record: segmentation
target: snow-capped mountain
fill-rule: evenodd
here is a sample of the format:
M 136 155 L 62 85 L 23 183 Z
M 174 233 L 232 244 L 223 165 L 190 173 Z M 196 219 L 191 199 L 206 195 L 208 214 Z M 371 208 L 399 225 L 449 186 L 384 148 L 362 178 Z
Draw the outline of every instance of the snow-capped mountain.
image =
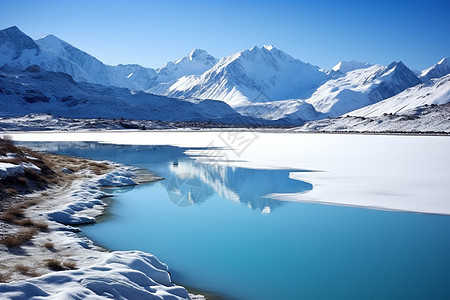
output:
M 401 62 L 394 62 L 387 66 L 375 65 L 367 68 L 354 70 L 347 73 L 343 76 L 328 81 L 317 89 L 311 97 L 305 100 L 314 106 L 316 110 L 331 117 L 335 117 L 377 102 L 395 95 L 408 88 L 421 83 L 421 80 L 409 69 Z
M 379 102 L 348 113 L 348 115 L 353 116 L 371 117 L 380 116 L 384 114 L 404 114 L 404 113 L 421 106 L 434 104 L 437 105 L 445 104 L 450 102 L 450 74 L 443 77 L 435 79 L 431 79 L 424 83 L 410 88 L 394 96 Z
M 0 66 L 7 64 L 7 65 L 15 67 L 23 68 L 40 60 L 41 51 L 38 45 L 29 37 L 22 32 L 15 26 L 0 31 Z
M 194 75 L 181 78 L 165 90 L 152 91 L 169 96 L 176 97 L 223 100 L 232 106 L 237 106 L 251 102 L 263 91 L 271 100 L 279 100 L 308 97 L 313 93 L 315 89 L 327 80 L 327 75 L 317 67 L 293 58 L 285 53 L 271 46 L 265 46 L 261 48 L 255 46 L 250 49 L 238 52 L 220 60 L 215 66 L 198 76 Z
M 433 78 L 437 78 L 450 74 L 450 61 L 448 57 L 445 57 L 440 61 L 436 64 L 429 68 L 422 71 L 420 75 L 420 77 L 423 81 L 427 81 Z
M 126 81 L 129 87 L 134 90 L 145 90 L 157 84 L 157 75 L 155 70 L 151 68 L 147 68 L 137 64 L 128 64 L 126 65 L 120 64 L 116 66 L 107 66 L 108 68 L 113 70 L 119 74 L 121 80 Z
M 94 57 L 84 52 L 64 41 L 52 35 L 48 35 L 43 38 L 36 40 L 35 42 L 44 53 L 51 54 L 50 59 L 43 61 L 39 64 L 42 68 L 48 71 L 59 72 L 63 72 L 72 76 L 75 81 L 95 83 L 107 86 L 113 86 L 131 88 L 134 87 L 118 73 L 114 69 L 109 67 Z
M 143 92 L 133 92 L 126 88 L 109 87 L 88 83 L 79 83 L 74 81 L 71 76 L 60 72 L 41 71 L 39 66 L 34 65 L 29 67 L 23 72 L 0 71 L 0 93 L 1 97 L 0 110 L 0 115 L 4 117 L 20 116 L 31 113 L 48 113 L 58 116 L 74 118 L 122 118 L 170 121 L 208 121 L 222 123 L 252 123 L 251 119 L 243 117 L 237 113 L 229 106 L 222 101 L 204 100 L 190 101 L 155 95 Z
M 367 68 L 373 65 L 369 64 L 371 63 L 363 62 L 359 62 L 352 60 L 350 61 L 342 61 L 335 65 L 332 69 L 332 71 L 339 72 L 343 73 L 344 74 L 351 71 L 359 69 Z
M 173 116 L 182 120 L 195 118 L 192 109 L 199 109 L 199 115 L 204 119 L 217 119 L 221 113 L 240 118 L 229 106 L 223 107 L 221 102 L 214 106 L 214 100 L 223 100 L 245 116 L 298 125 L 306 121 L 343 115 L 373 104 L 360 112 L 368 114 L 398 112 L 425 104 L 439 104 L 448 102 L 448 77 L 443 77 L 450 73 L 450 63 L 447 57 L 419 74 L 412 71 L 401 62 L 394 62 L 387 67 L 363 62 L 343 61 L 327 71 L 294 58 L 272 46 L 254 47 L 218 60 L 203 50 L 195 49 L 186 56 L 157 69 L 148 68 L 135 64 L 112 66 L 106 65 L 87 53 L 52 35 L 34 41 L 15 26 L 0 31 L 0 68 L 22 74 L 17 78 L 25 78 L 23 88 L 31 81 L 34 88 L 16 90 L 17 96 L 7 95 L 0 90 L 2 98 L 15 99 L 12 103 L 22 103 L 26 109 L 22 113 L 42 112 L 46 109 L 64 114 L 70 110 L 83 117 L 94 117 L 94 103 L 102 107 L 101 95 L 109 97 L 105 102 L 105 114 L 113 116 L 123 115 L 135 119 L 159 116 L 167 119 L 160 106 L 156 110 L 154 101 L 160 101 L 162 105 L 176 105 Z M 72 97 L 56 88 L 56 81 L 62 79 L 65 86 L 68 81 L 62 73 L 70 75 L 71 85 L 67 86 L 67 91 L 73 93 Z M 23 75 L 22 70 L 34 64 L 47 72 Z M 143 112 L 130 108 L 137 107 L 145 111 L 141 98 L 150 103 L 149 110 L 158 112 L 151 115 L 149 111 Z M 20 111 L 19 106 L 14 104 L 11 109 L 5 107 L 4 112 Z M 113 110 L 113 99 L 119 107 L 125 107 L 125 112 Z M 138 91 L 168 96 L 159 97 L 141 92 L 131 94 L 129 90 Z M 193 99 L 188 101 L 174 100 L 166 97 Z M 189 107 L 185 117 L 181 107 Z M 210 114 L 202 109 L 214 109 Z M 197 99 L 209 99 L 213 102 L 201 101 Z M 380 105 L 372 105 L 385 99 Z M 9 76 L 9 84 L 14 81 Z
M 199 49 L 194 49 L 186 56 L 173 62 L 169 62 L 164 66 L 158 69 L 146 68 L 136 64 L 128 65 L 108 66 L 116 71 L 121 75 L 122 79 L 126 79 L 135 90 L 143 90 L 145 91 L 151 89 L 155 93 L 158 91 L 164 91 L 168 86 L 181 77 L 189 75 L 197 75 L 201 74 L 215 65 L 218 59 L 208 54 L 206 51 Z
M 48 35 L 43 38 L 34 41 L 16 27 L 11 27 L 0 31 L 0 66 L 6 65 L 20 69 L 24 69 L 33 64 L 38 65 L 44 70 L 69 74 L 76 82 L 86 82 L 100 84 L 106 86 L 112 86 L 128 88 L 134 90 L 147 90 L 159 84 L 168 84 L 183 76 L 200 74 L 212 67 L 218 60 L 203 50 L 195 49 L 186 56 L 174 62 L 169 62 L 163 67 L 158 69 L 146 68 L 136 64 L 112 66 L 106 65 L 94 57 L 53 35 Z
M 194 49 L 186 56 L 174 62 L 169 62 L 164 66 L 156 70 L 158 77 L 157 81 L 161 83 L 174 81 L 184 76 L 195 75 L 200 75 L 206 71 L 211 68 L 216 64 L 218 60 L 214 57 L 210 55 L 204 50 L 198 49 Z

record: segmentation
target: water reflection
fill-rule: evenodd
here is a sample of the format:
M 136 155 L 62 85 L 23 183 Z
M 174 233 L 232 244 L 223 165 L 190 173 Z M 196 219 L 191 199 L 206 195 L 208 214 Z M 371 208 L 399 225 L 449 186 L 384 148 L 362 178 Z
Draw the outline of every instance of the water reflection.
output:
M 289 173 L 300 170 L 267 170 L 232 167 L 225 165 L 200 162 L 185 154 L 188 149 L 171 146 L 124 146 L 86 142 L 28 142 L 23 144 L 39 151 L 47 151 L 66 155 L 79 156 L 103 160 L 110 160 L 147 169 L 164 178 L 161 183 L 165 188 L 171 202 L 180 207 L 187 207 L 203 203 L 214 195 L 218 195 L 228 200 L 246 205 L 250 208 L 258 210 L 266 214 L 283 204 L 283 202 L 265 197 L 272 193 L 292 193 L 305 192 L 313 189 L 311 184 L 289 178 Z M 127 189 L 121 189 L 122 193 Z

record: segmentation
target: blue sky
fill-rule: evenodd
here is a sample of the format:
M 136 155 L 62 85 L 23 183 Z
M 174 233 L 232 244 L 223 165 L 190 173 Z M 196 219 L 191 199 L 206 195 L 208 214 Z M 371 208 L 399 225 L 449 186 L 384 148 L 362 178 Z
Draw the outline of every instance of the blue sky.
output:
M 244 0 L 236 1 L 158 1 L 142 0 L 138 1 L 90 0 L 67 1 L 55 0 L 0 0 L 0 29 L 15 25 L 31 37 L 36 39 L 50 33 L 93 55 L 107 64 L 136 63 L 149 67 L 158 67 L 170 60 L 174 60 L 186 55 L 192 48 L 200 48 L 219 58 L 256 45 L 271 44 L 297 58 L 324 68 L 330 68 L 341 60 L 353 59 L 386 65 L 395 60 L 401 60 L 412 68 L 423 69 L 450 55 L 450 1 L 381 0 L 377 1 L 330 1 L 326 0 L 308 1 L 248 1 Z

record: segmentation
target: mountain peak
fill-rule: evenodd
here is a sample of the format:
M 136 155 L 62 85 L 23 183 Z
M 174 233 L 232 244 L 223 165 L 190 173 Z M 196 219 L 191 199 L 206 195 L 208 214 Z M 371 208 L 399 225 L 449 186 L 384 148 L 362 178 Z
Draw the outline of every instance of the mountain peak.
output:
M 352 60 L 350 61 L 342 61 L 335 65 L 332 69 L 332 70 L 337 72 L 346 73 L 354 70 L 366 68 L 367 68 L 373 65 L 372 64 L 365 62 L 360 62 Z
M 13 26 L 6 28 L 0 31 L 2 31 L 12 33 L 18 33 L 25 34 L 16 26 Z
M 18 38 L 23 39 L 31 40 L 31 41 L 33 40 L 29 37 L 16 26 L 11 26 L 13 27 L 9 27 L 2 30 L 0 30 L 0 41 L 2 41 L 2 43 L 5 39 L 14 40 L 12 39 L 17 40 Z
M 38 45 L 28 36 L 24 33 L 16 26 L 13 26 L 5 29 L 0 30 L 0 44 L 8 50 L 3 51 L 4 54 L 9 53 L 10 57 L 14 60 L 20 57 L 24 49 L 35 50 L 37 54 L 40 51 Z
M 387 66 L 381 76 L 381 77 L 396 73 L 401 73 L 409 77 L 413 77 L 417 79 L 418 79 L 416 75 L 401 61 L 395 61 L 393 62 Z
M 51 34 L 49 34 L 35 41 L 39 46 L 42 50 L 50 52 L 55 54 L 62 55 L 66 56 L 67 49 L 75 49 L 81 52 L 83 52 L 82 51 L 74 47 L 68 43 L 61 39 Z M 70 57 L 65 57 L 68 58 Z
M 204 50 L 195 48 L 186 56 L 181 58 L 176 61 L 167 63 L 162 67 L 156 70 L 158 77 L 159 82 L 166 82 L 170 81 L 189 75 L 199 75 L 212 67 L 217 63 L 217 59 L 209 54 Z
M 273 45 L 264 45 L 263 48 L 269 51 L 273 50 L 274 49 L 275 49 Z
M 443 64 L 449 65 L 450 63 L 448 57 L 445 57 L 437 63 L 440 65 L 444 65 Z
M 201 49 L 195 48 L 189 53 L 188 57 L 190 61 L 197 59 L 200 59 L 206 57 L 212 56 L 207 53 L 207 51 Z
M 446 75 L 450 73 L 450 62 L 448 58 L 449 57 L 445 57 L 438 62 L 438 63 L 427 69 L 423 70 L 420 76 L 421 80 L 427 81 L 433 78 L 439 78 Z
M 251 52 L 257 52 L 261 49 L 257 46 L 256 45 L 252 46 L 249 50 Z

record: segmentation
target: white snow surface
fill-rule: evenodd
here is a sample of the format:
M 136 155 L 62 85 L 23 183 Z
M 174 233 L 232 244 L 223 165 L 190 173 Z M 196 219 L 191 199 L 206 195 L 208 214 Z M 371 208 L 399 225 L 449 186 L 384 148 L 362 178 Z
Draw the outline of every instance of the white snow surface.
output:
M 76 270 L 56 272 L 35 278 L 0 285 L 1 299 L 118 299 L 190 299 L 189 293 L 182 287 L 174 285 L 171 281 L 167 266 L 159 261 L 155 256 L 139 251 L 116 251 L 107 254 L 96 264 Z
M 23 166 L 10 163 L 0 162 L 0 180 L 10 176 L 14 176 L 18 174 L 22 174 L 24 172 L 23 168 L 24 170 Z
M 360 116 L 369 117 L 380 116 L 384 114 L 404 114 L 411 110 L 424 105 L 430 105 L 434 104 L 438 105 L 450 102 L 450 74 L 436 79 L 431 79 L 427 82 L 410 88 L 392 97 L 379 102 L 348 113 L 346 114 L 353 116 Z
M 266 133 L 239 131 L 234 131 L 232 136 L 241 135 L 240 140 L 255 136 L 250 144 L 234 143 L 226 138 L 226 132 L 150 132 L 54 133 L 15 133 L 11 136 L 16 140 L 45 141 L 96 141 L 120 144 L 146 144 L 173 145 L 183 147 L 225 147 L 224 163 L 234 166 L 257 168 L 287 168 L 303 170 L 310 170 L 314 172 L 291 172 L 291 178 L 308 181 L 313 185 L 313 190 L 307 193 L 269 195 L 281 201 L 294 201 L 320 203 L 390 210 L 440 214 L 450 214 L 450 186 L 447 181 L 450 176 L 450 158 L 448 150 L 450 146 L 450 138 L 443 136 L 413 136 L 338 134 Z M 205 151 L 188 153 L 208 155 Z
M 71 201 L 61 206 L 54 206 L 47 214 L 49 219 L 65 225 L 75 225 L 86 224 L 95 222 L 95 218 L 103 212 L 105 206 L 101 199 L 109 195 L 99 189 L 100 187 L 136 185 L 136 182 L 132 178 L 137 170 L 136 168 L 132 167 L 118 165 L 108 161 L 109 164 L 115 165 L 115 169 L 112 171 L 96 179 L 96 181 L 80 181 L 73 183 L 74 187 L 66 192 L 65 197 Z

